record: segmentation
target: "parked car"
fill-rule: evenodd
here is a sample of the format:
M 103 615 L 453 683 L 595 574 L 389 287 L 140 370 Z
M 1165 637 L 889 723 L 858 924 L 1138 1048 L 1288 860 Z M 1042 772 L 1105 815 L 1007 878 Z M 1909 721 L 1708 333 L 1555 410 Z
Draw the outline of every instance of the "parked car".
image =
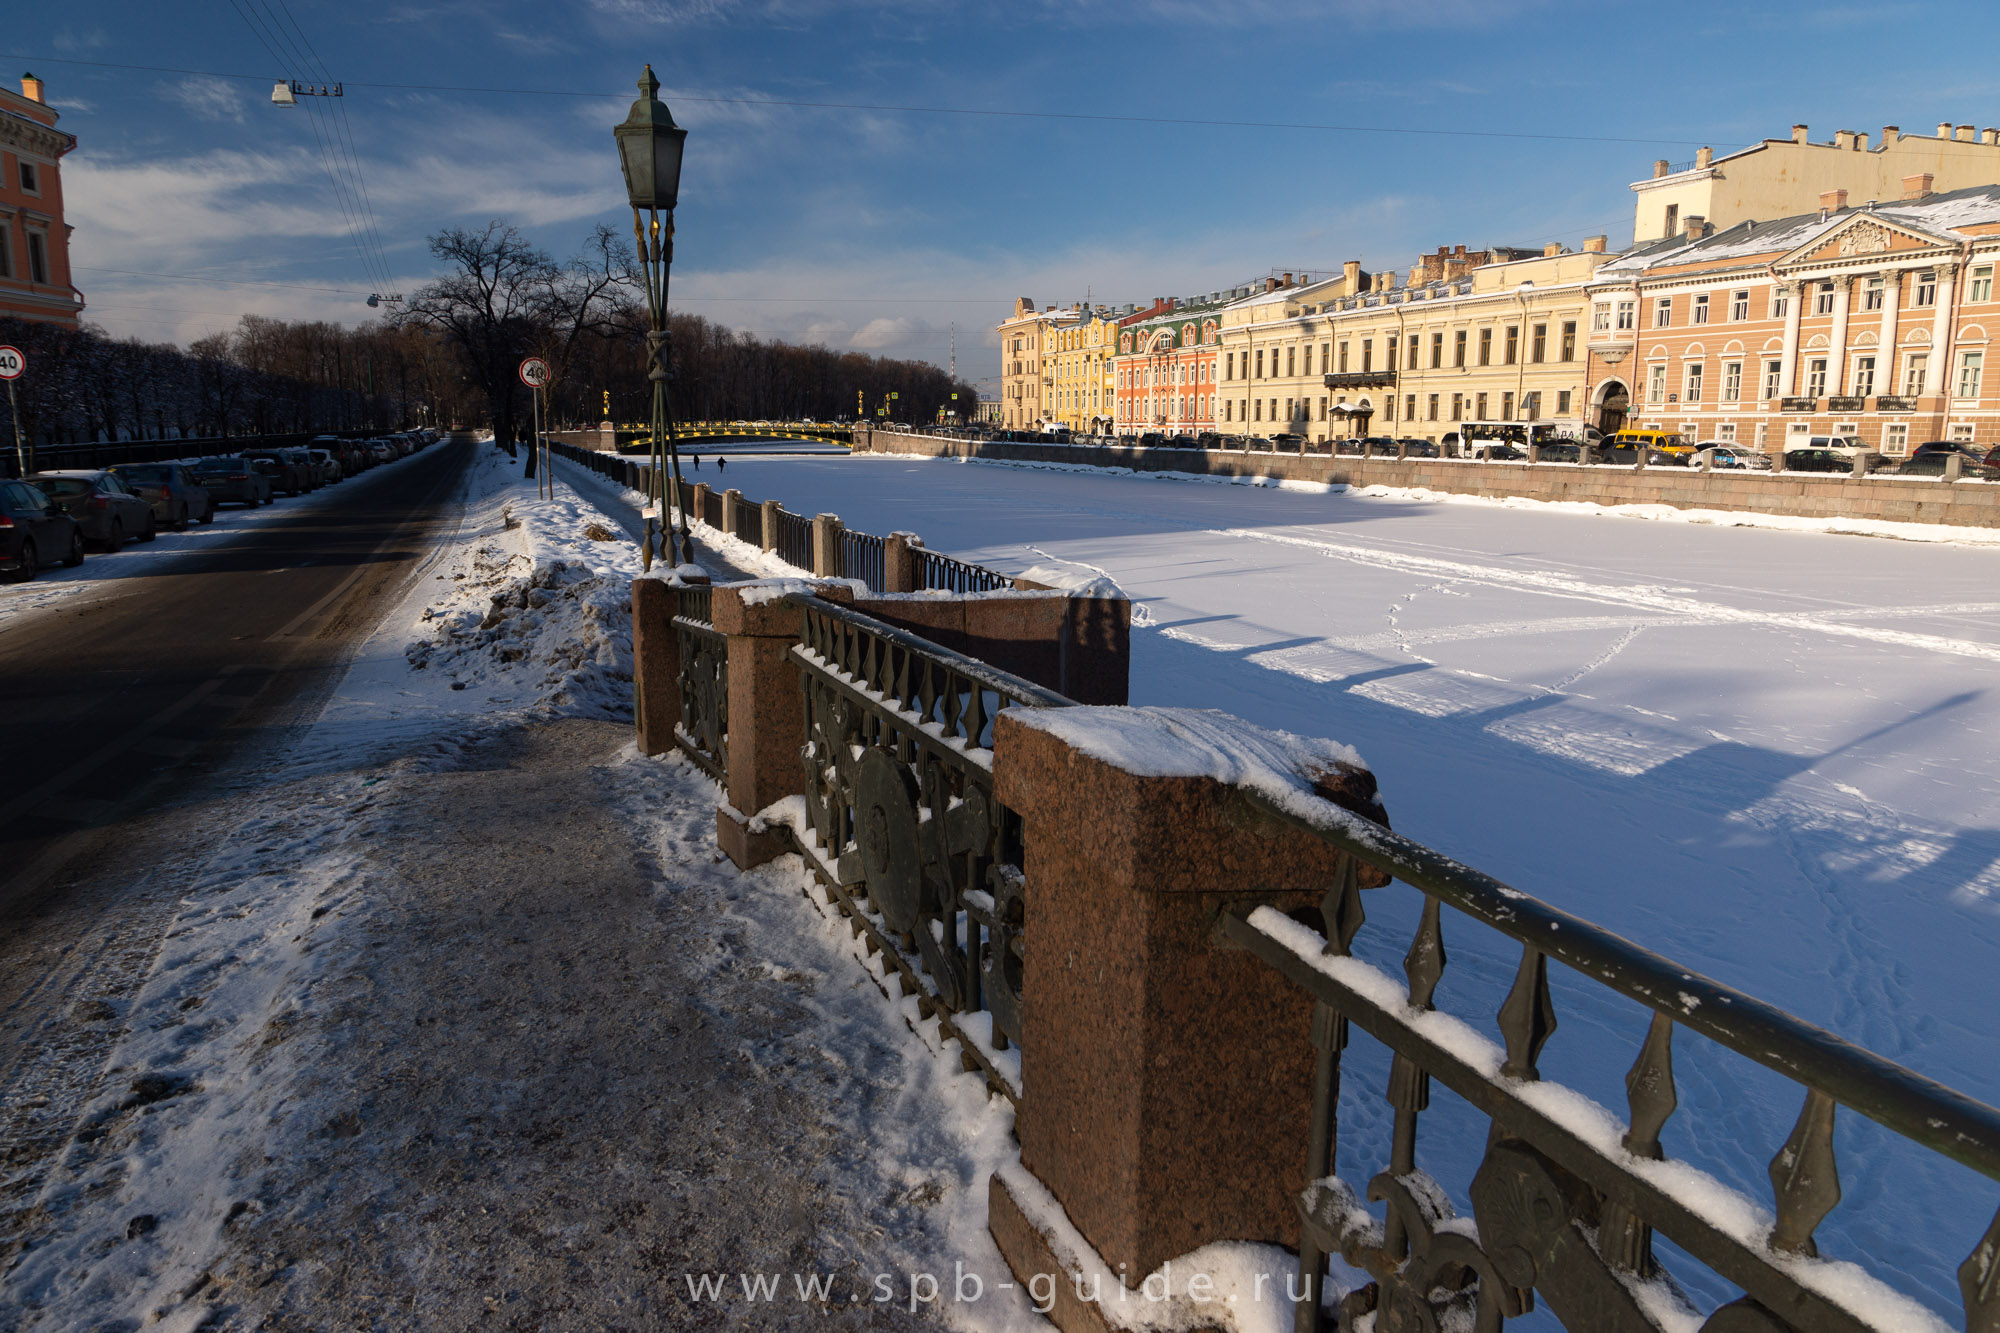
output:
M 201 459 L 190 470 L 217 503 L 225 500 L 253 507 L 271 503 L 273 496 L 269 478 L 252 467 L 250 460 L 239 456 L 221 456 Z
M 1767 454 L 1739 445 L 1721 442 L 1714 442 L 1701 445 L 1701 449 L 1712 450 L 1712 467 L 1718 469 L 1759 470 L 1770 471 L 1773 463 Z
M 1408 457 L 1434 458 L 1439 456 L 1439 446 L 1431 440 L 1412 437 L 1403 437 L 1396 441 L 1397 445 L 1403 447 Z
M 152 507 L 156 523 L 184 532 L 190 521 L 213 523 L 216 505 L 208 492 L 195 478 L 189 466 L 181 463 L 116 464 L 111 470 L 122 479 L 132 491 L 148 501 Z
M 1271 444 L 1276 450 L 1284 452 L 1299 452 L 1303 443 L 1303 437 L 1295 433 L 1278 433 L 1271 438 Z
M 1507 442 L 1486 440 L 1473 445 L 1472 458 L 1487 461 L 1524 461 L 1528 456 L 1525 450 Z
M 1803 447 L 1807 449 L 1824 449 L 1839 453 L 1850 460 L 1865 447 L 1859 437 L 1839 435 L 1815 435 L 1809 437 Z
M 1542 463 L 1576 463 L 1580 461 L 1582 446 L 1576 442 L 1558 440 L 1542 443 L 1539 447 L 1539 458 Z
M 368 449 L 368 455 L 372 462 L 376 464 L 387 463 L 399 456 L 393 445 L 385 440 L 377 439 L 369 442 Z
M 1851 472 L 1854 460 L 1846 454 L 1832 448 L 1800 448 L 1786 451 L 1784 457 L 1785 470 L 1803 472 Z
M 2000 478 L 2000 466 L 1988 465 L 1982 453 L 1969 445 L 1953 442 L 1938 442 L 1918 446 L 1911 456 L 1894 469 L 1896 475 L 1926 476 L 1943 476 L 1950 458 L 1957 457 L 1962 460 L 1961 477 L 1991 481 Z
M 15 582 L 31 581 L 42 565 L 60 559 L 72 566 L 81 565 L 86 555 L 80 526 L 38 487 L 22 482 L 0 480 L 0 570 L 9 573 Z
M 129 537 L 151 542 L 158 533 L 152 505 L 129 488 L 109 470 L 64 470 L 38 473 L 26 478 L 78 523 L 87 542 L 95 542 L 111 553 L 121 549 Z
M 323 449 L 311 449 L 307 451 L 315 467 L 321 485 L 328 485 L 342 480 L 346 473 L 339 459 L 332 451 Z
M 242 455 L 253 467 L 271 477 L 273 492 L 281 491 L 291 496 L 297 496 L 314 488 L 312 469 L 309 463 L 297 455 L 297 451 L 272 449 L 245 450 Z

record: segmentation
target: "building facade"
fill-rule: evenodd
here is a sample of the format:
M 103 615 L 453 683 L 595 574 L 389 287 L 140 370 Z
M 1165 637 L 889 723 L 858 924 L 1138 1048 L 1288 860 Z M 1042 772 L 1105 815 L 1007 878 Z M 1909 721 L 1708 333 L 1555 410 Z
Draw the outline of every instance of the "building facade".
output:
M 1736 443 L 1769 452 L 1800 446 L 1815 436 L 1849 436 L 1893 458 L 1931 439 L 2000 443 L 2000 381 L 1994 380 L 1988 336 L 2000 329 L 1994 282 L 2000 263 L 2000 184 L 1934 194 L 1919 176 L 1897 203 L 1855 208 L 1836 190 L 1816 212 L 1640 247 L 1603 268 L 1591 290 L 1591 406 L 1599 423 L 1675 430 L 1694 440 Z
M 1770 139 L 1719 159 L 1704 147 L 1690 163 L 1655 162 L 1652 178 L 1630 184 L 1636 196 L 1634 244 L 1642 245 L 1680 235 L 1691 220 L 1721 230 L 1748 220 L 1764 221 L 1801 215 L 1815 208 L 1821 193 L 1843 189 L 1855 205 L 1900 199 L 1905 178 L 1930 175 L 1933 189 L 1944 193 L 2000 181 L 2000 130 L 1938 124 L 1934 136 L 1904 135 L 1897 126 L 1885 126 L 1872 148 L 1869 134 L 1843 130 L 1824 143 L 1810 143 L 1807 125 L 1794 125 L 1788 139 Z
M 1038 312 L 1031 298 L 1022 297 L 1016 300 L 1013 314 L 998 326 L 1002 355 L 1001 426 L 1011 430 L 1032 430 L 1040 427 L 1051 408 L 1052 389 L 1049 357 L 1054 333 L 1078 321 L 1074 315 L 1051 307 Z
M 83 305 L 81 294 L 72 286 L 69 253 L 69 229 L 64 220 L 59 160 L 76 146 L 75 138 L 57 129 L 58 114 L 46 104 L 43 83 L 31 74 L 23 76 L 21 93 L 0 89 L 0 316 L 77 326 Z
M 1220 339 L 1220 318 L 1224 300 L 1163 300 L 1126 318 L 1119 330 L 1113 373 L 1116 398 L 1115 431 L 1120 434 L 1196 435 L 1215 430 L 1216 365 Z
M 1117 346 L 1118 319 L 1101 306 L 1086 310 L 1079 306 L 1071 308 L 1074 321 L 1052 329 L 1049 335 L 1048 419 L 1076 433 L 1108 434 L 1112 431 L 1114 393 L 1111 362 Z

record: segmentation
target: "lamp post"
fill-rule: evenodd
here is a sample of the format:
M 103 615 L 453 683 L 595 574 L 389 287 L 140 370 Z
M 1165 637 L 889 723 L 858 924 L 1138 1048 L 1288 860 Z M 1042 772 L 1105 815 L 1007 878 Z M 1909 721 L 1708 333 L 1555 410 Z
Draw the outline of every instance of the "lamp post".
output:
M 657 97 L 660 84 L 647 64 L 638 83 L 641 96 L 633 102 L 627 119 L 613 129 L 634 216 L 635 239 L 650 313 L 648 376 L 652 384 L 651 453 L 654 498 L 665 530 L 671 531 L 664 473 L 671 467 L 674 507 L 681 511 L 675 564 L 689 562 L 693 553 L 688 515 L 680 505 L 681 473 L 667 388 L 670 377 L 670 346 L 666 323 L 667 285 L 672 256 L 673 224 L 686 130 L 674 124 L 668 109 Z

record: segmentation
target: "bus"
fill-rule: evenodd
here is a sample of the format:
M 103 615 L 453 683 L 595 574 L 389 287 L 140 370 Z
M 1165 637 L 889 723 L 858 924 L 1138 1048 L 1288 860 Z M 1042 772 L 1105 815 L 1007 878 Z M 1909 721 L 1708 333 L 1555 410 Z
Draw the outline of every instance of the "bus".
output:
M 1529 447 L 1563 443 L 1580 445 L 1597 443 L 1602 432 L 1576 419 L 1539 419 L 1531 421 L 1468 421 L 1462 423 L 1457 431 L 1444 435 L 1443 442 L 1445 456 L 1498 460 L 1527 458 Z

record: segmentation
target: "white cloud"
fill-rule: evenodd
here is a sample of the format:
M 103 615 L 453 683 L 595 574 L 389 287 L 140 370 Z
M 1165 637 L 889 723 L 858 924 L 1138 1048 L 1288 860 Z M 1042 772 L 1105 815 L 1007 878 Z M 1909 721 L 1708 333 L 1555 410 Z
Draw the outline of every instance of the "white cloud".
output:
M 193 76 L 174 83 L 161 85 L 165 94 L 201 120 L 241 123 L 244 119 L 245 100 L 237 84 L 223 79 L 204 76 Z

